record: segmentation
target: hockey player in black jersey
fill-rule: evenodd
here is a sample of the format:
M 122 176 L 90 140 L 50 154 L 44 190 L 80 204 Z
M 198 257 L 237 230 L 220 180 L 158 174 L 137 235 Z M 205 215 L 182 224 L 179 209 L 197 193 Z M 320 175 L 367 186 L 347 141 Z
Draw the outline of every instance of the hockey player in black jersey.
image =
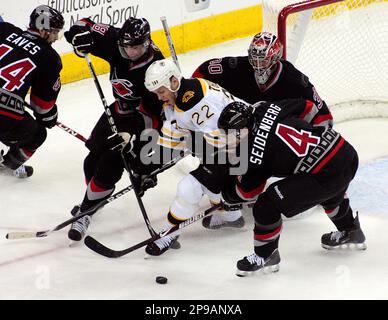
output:
M 120 152 L 130 135 L 137 138 L 130 144 L 134 146 L 133 152 L 137 155 L 141 147 L 140 134 L 144 128 L 150 128 L 159 129 L 161 124 L 162 103 L 144 87 L 144 75 L 148 66 L 156 60 L 163 59 L 163 55 L 151 40 L 149 23 L 146 19 L 130 17 L 120 28 L 94 22 L 87 18 L 80 20 L 65 33 L 66 40 L 73 45 L 75 53 L 81 57 L 88 53 L 95 55 L 107 61 L 110 65 L 110 79 L 115 100 L 109 107 L 119 134 L 113 135 L 105 113 L 99 119 L 85 145 L 90 151 L 84 162 L 84 171 L 87 189 L 81 204 L 73 208 L 72 214 L 79 214 L 112 194 L 116 184 L 122 176 L 124 165 Z M 137 189 L 143 192 L 148 188 L 156 185 L 156 180 L 141 180 L 148 172 L 148 168 L 141 165 L 139 160 L 130 164 L 135 174 L 136 183 L 140 184 Z M 82 239 L 90 222 L 90 216 L 86 216 L 73 223 L 68 235 L 71 240 L 78 241 Z M 133 161 L 130 156 L 127 161 Z
M 267 32 L 262 32 L 255 35 L 250 44 L 248 51 L 248 56 L 229 57 L 225 57 L 218 59 L 212 59 L 204 62 L 193 72 L 193 77 L 205 78 L 218 84 L 234 95 L 249 103 L 253 104 L 259 101 L 272 101 L 291 98 L 303 98 L 313 101 L 318 108 L 319 115 L 313 120 L 315 125 L 321 125 L 332 126 L 333 120 L 331 113 L 326 104 L 320 97 L 316 89 L 307 76 L 297 69 L 288 61 L 281 58 L 283 50 L 282 45 L 276 36 Z M 226 214 L 215 214 L 203 219 L 203 226 L 210 229 L 216 229 L 231 223 L 226 220 L 228 219 Z
M 0 141 L 10 147 L 5 156 L 2 149 L 0 153 L 0 171 L 12 173 L 19 178 L 23 178 L 31 176 L 33 172 L 33 168 L 24 164 L 44 142 L 47 135 L 46 128 L 51 128 L 56 124 L 57 116 L 56 100 L 61 87 L 60 77 L 59 73 L 62 68 L 60 56 L 50 45 L 58 39 L 58 34 L 64 26 L 64 19 L 60 12 L 48 6 L 42 5 L 34 9 L 30 16 L 29 28 L 24 31 L 10 23 L 0 22 Z M 24 99 L 30 88 L 31 90 L 29 105 L 33 112 L 33 116 L 25 110 L 26 103 Z
M 238 130 L 240 139 L 248 139 L 248 168 L 246 173 L 236 179 L 236 183 L 225 187 L 222 192 L 223 198 L 228 205 L 255 200 L 253 211 L 255 221 L 254 232 L 254 253 L 238 261 L 237 266 L 237 275 L 243 276 L 258 270 L 274 272 L 279 270 L 280 257 L 278 247 L 282 224 L 281 214 L 291 217 L 320 204 L 339 231 L 323 234 L 321 241 L 324 249 L 333 249 L 341 247 L 353 247 L 360 250 L 366 249 L 365 237 L 360 227 L 358 214 L 353 214 L 346 191 L 357 170 L 358 164 L 358 156 L 356 150 L 338 133 L 332 129 L 322 126 L 313 126 L 300 118 L 287 115 L 287 109 L 310 103 L 303 99 L 289 99 L 276 102 L 266 102 L 255 108 L 239 102 L 233 102 L 224 109 L 218 121 L 219 128 L 226 130 L 233 129 Z M 263 192 L 266 180 L 272 176 L 285 178 L 273 183 Z

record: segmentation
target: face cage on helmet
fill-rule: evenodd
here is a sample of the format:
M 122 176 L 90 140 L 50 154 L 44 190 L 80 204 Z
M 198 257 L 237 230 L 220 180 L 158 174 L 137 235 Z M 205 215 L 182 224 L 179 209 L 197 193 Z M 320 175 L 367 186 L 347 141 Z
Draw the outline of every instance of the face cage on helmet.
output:
M 150 41 L 149 39 L 142 43 L 143 44 L 129 45 L 123 44 L 119 39 L 118 41 L 118 45 L 119 51 L 121 55 L 124 59 L 127 59 L 132 61 L 136 61 L 138 60 L 146 54 L 150 45 Z M 139 45 L 143 45 L 144 50 L 138 57 L 134 58 L 130 58 L 127 54 L 125 50 L 125 47 L 141 46 Z

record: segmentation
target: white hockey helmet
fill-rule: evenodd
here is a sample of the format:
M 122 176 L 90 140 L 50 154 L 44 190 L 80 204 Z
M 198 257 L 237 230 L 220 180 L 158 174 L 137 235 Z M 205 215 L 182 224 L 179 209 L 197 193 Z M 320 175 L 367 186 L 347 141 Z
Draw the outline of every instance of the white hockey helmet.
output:
M 154 91 L 158 89 L 163 86 L 170 90 L 170 91 L 175 92 L 179 90 L 180 84 L 181 78 L 182 80 L 182 75 L 180 71 L 174 62 L 168 59 L 164 59 L 162 60 L 158 60 L 152 63 L 148 68 L 145 74 L 145 81 L 144 83 L 146 88 L 150 91 Z M 179 83 L 178 87 L 174 91 L 171 87 L 171 77 L 173 76 L 178 79 Z

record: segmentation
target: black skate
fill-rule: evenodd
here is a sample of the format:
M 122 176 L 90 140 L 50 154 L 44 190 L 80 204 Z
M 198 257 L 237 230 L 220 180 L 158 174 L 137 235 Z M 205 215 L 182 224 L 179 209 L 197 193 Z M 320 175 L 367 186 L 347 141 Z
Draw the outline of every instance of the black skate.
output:
M 147 245 L 145 249 L 146 253 L 153 256 L 158 256 L 162 254 L 169 249 L 179 249 L 181 246 L 179 242 L 177 241 L 179 237 L 180 236 L 175 236 L 167 235 Z
M 0 169 L 8 174 L 12 175 L 18 178 L 26 178 L 32 176 L 33 172 L 33 168 L 32 166 L 22 165 L 18 168 L 14 170 L 13 170 L 5 165 L 3 163 L 4 159 L 3 158 L 4 151 L 2 149 L 0 152 Z
M 223 215 L 224 215 L 228 214 L 226 213 L 222 214 L 216 214 L 208 216 L 203 219 L 202 220 L 202 224 L 205 228 L 214 230 L 219 229 L 226 227 L 237 228 L 243 228 L 245 224 L 245 220 L 244 220 L 243 216 L 241 216 L 236 220 L 232 221 L 228 221 L 224 219 Z
M 365 250 L 367 247 L 365 241 L 366 239 L 364 234 L 360 227 L 358 213 L 354 221 L 354 228 L 348 230 L 340 231 L 336 231 L 324 234 L 321 239 L 321 243 L 322 247 L 328 250 L 339 249 L 339 248 L 344 249 L 348 249 Z
M 71 213 L 72 216 L 77 216 L 75 215 L 79 214 L 80 210 L 80 205 L 76 205 L 72 208 Z
M 76 241 L 80 241 L 83 239 L 90 224 L 91 218 L 89 215 L 86 215 L 72 223 L 71 227 L 68 233 L 68 238 L 71 240 Z
M 237 262 L 237 268 L 236 275 L 240 277 L 244 277 L 252 274 L 256 271 L 261 270 L 265 273 L 273 273 L 279 271 L 280 256 L 278 250 L 279 249 L 275 249 L 271 255 L 266 259 L 262 258 L 255 253 L 245 257 Z

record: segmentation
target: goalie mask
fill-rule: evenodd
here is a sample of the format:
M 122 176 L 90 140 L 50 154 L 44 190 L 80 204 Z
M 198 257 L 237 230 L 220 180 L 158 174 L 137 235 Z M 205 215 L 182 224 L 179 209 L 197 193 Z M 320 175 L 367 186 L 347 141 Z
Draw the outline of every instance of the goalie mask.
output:
M 283 47 L 282 45 L 276 36 L 268 32 L 263 32 L 255 35 L 249 47 L 248 52 L 248 58 L 249 62 L 255 70 L 255 78 L 259 84 L 265 84 L 276 68 L 276 63 L 281 59 L 283 51 Z

